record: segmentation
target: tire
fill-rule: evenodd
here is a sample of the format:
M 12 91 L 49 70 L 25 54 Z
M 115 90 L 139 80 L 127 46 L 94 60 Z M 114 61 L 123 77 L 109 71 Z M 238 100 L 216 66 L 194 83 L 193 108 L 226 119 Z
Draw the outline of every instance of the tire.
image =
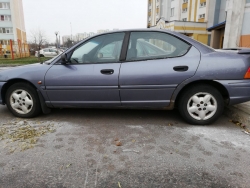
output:
M 44 57 L 44 55 L 42 54 L 40 54 L 40 57 Z
M 178 103 L 178 108 L 181 115 L 188 123 L 195 125 L 208 125 L 214 122 L 222 115 L 224 108 L 224 101 L 222 96 L 219 91 L 215 88 L 209 85 L 194 85 L 184 91 L 180 97 L 180 99 Z
M 5 100 L 8 108 L 14 116 L 20 117 L 23 118 L 31 118 L 36 116 L 41 113 L 41 107 L 38 95 L 36 91 L 30 84 L 24 83 L 16 83 L 9 87 L 6 93 Z

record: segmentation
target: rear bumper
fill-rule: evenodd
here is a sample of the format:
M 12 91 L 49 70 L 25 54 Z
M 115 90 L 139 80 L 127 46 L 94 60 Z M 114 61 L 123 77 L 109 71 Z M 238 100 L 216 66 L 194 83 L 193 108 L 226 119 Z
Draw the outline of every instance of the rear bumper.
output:
M 4 104 L 3 101 L 2 96 L 3 98 L 2 93 L 2 89 L 4 85 L 6 82 L 0 82 L 0 104 Z
M 250 80 L 246 80 L 248 79 L 244 80 L 217 80 L 215 81 L 223 85 L 227 90 L 229 94 L 230 102 L 229 100 L 229 105 L 233 105 L 245 102 L 250 101 Z

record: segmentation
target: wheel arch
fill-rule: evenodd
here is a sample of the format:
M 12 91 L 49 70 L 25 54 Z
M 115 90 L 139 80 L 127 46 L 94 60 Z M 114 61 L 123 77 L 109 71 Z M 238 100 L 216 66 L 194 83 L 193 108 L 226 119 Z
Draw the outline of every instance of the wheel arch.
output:
M 1 95 L 3 102 L 4 105 L 6 103 L 5 98 L 6 93 L 9 87 L 10 87 L 14 84 L 19 83 L 26 83 L 30 85 L 36 90 L 37 90 L 37 87 L 31 82 L 24 79 L 16 78 L 18 79 L 12 79 L 7 81 L 6 84 L 5 83 L 1 91 Z
M 200 81 L 195 81 L 188 84 L 183 87 L 178 93 L 175 100 L 175 106 L 176 108 L 182 94 L 183 92 L 184 94 L 185 90 L 192 86 L 204 84 L 209 85 L 217 89 L 221 94 L 225 102 L 225 104 L 228 104 L 229 102 L 229 95 L 228 91 L 225 86 L 224 87 L 221 83 L 211 80 L 198 80 Z

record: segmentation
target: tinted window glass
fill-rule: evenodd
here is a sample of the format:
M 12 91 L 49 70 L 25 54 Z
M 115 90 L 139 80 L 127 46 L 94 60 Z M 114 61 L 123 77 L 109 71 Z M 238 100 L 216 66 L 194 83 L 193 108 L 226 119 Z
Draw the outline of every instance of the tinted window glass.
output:
M 71 57 L 71 63 L 93 63 L 118 62 L 120 57 L 122 42 L 125 34 L 123 33 L 117 33 L 113 34 L 109 34 L 100 36 L 90 40 L 85 43 L 74 51 Z
M 55 49 L 49 49 L 49 52 L 57 52 L 57 50 Z
M 130 38 L 127 55 L 127 60 L 133 60 L 152 59 L 159 58 L 176 57 L 184 55 L 189 49 L 190 45 L 179 39 L 171 35 L 165 33 L 157 32 L 132 32 Z

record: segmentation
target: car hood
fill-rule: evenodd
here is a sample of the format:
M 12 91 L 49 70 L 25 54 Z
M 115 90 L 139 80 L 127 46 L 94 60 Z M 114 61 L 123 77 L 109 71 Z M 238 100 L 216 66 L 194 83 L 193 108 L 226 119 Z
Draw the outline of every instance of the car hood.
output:
M 15 67 L 0 71 L 0 81 L 6 81 L 14 79 L 23 79 L 31 82 L 35 80 L 40 79 L 41 81 L 44 80 L 44 76 L 49 68 L 51 67 L 51 65 L 45 64 L 35 63 L 35 64 L 20 66 Z

